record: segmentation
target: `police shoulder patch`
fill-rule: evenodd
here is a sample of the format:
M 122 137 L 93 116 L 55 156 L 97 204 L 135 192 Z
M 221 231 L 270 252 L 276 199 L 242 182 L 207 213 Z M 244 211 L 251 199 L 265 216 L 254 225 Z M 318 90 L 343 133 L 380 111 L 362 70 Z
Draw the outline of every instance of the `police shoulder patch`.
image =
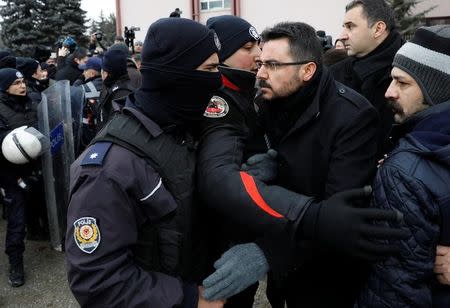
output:
M 112 142 L 97 142 L 94 144 L 85 152 L 84 157 L 80 164 L 81 166 L 92 165 L 102 166 L 105 158 L 108 152 L 112 145 Z
M 95 218 L 91 217 L 82 217 L 73 222 L 74 228 L 74 238 L 75 242 L 80 249 L 84 252 L 90 254 L 96 250 L 100 243 L 101 238 L 100 231 Z
M 221 97 L 217 96 L 213 96 L 208 104 L 204 113 L 204 116 L 208 118 L 220 118 L 226 116 L 229 111 L 229 106 L 225 99 Z

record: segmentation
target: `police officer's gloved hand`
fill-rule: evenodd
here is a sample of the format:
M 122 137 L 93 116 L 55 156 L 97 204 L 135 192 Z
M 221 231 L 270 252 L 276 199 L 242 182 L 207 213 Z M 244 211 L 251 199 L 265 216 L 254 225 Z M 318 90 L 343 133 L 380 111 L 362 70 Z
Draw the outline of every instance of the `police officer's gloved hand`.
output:
M 390 226 L 385 223 L 376 225 L 372 223 L 376 221 L 380 222 L 399 223 L 403 222 L 403 216 L 399 211 L 379 209 L 377 208 L 358 207 L 364 200 L 368 203 L 372 190 L 369 186 L 364 188 L 349 190 L 335 194 L 328 199 L 323 201 L 319 204 L 313 204 L 308 210 L 303 218 L 302 229 L 305 237 L 315 241 L 315 245 L 324 247 L 345 253 L 348 255 L 370 261 L 376 261 L 384 259 L 399 252 L 399 247 L 394 243 L 389 241 L 395 240 L 406 239 L 408 235 L 404 230 Z
M 276 178 L 277 174 L 277 153 L 274 149 L 269 149 L 266 153 L 260 154 L 256 154 L 252 156 L 241 166 L 241 170 L 246 172 L 250 175 L 256 178 L 261 181 L 266 182 L 272 181 Z
M 270 268 L 262 250 L 254 243 L 247 243 L 234 246 L 223 254 L 221 258 L 214 264 L 216 271 L 203 281 L 203 285 L 205 289 L 203 295 L 207 300 L 213 300 L 226 299 L 240 292 L 263 278 Z

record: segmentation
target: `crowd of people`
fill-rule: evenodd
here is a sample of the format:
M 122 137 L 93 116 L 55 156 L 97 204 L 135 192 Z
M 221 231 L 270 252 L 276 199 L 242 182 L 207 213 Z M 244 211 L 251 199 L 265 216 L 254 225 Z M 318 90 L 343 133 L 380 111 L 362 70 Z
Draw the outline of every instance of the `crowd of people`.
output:
M 76 46 L 76 42 L 67 38 L 55 59 L 42 63 L 0 52 L 0 105 L 1 139 L 24 158 L 19 164 L 3 146 L 0 184 L 8 201 L 6 247 L 10 262 L 9 282 L 16 287 L 24 283 L 23 256 L 28 192 L 20 186 L 19 180 L 39 176 L 39 151 L 29 152 L 22 126 L 36 127 L 37 117 L 35 110 L 49 79 L 70 81 L 71 85 L 86 89 L 81 142 L 71 168 L 65 249 L 69 286 L 81 307 L 252 307 L 259 281 L 267 277 L 267 296 L 272 307 L 450 307 L 450 87 L 450 25 L 420 27 L 407 43 L 400 36 L 391 7 L 383 0 L 353 0 L 346 6 L 342 32 L 333 48 L 326 50 L 314 27 L 302 22 L 282 22 L 267 28 L 260 34 L 247 20 L 229 15 L 211 17 L 205 25 L 185 18 L 163 18 L 150 25 L 143 44 L 136 45 L 132 56 L 127 45 L 117 41 L 103 54 Z

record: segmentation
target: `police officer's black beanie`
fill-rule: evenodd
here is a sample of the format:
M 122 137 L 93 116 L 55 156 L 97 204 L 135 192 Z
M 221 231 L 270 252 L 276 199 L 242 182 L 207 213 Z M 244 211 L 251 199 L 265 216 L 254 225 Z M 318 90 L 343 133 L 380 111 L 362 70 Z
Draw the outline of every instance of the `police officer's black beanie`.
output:
M 194 70 L 215 52 L 220 48 L 220 43 L 214 31 L 208 29 L 199 23 L 185 18 L 162 18 L 155 22 L 149 27 L 143 46 L 141 54 L 142 60 L 142 65 L 141 70 L 145 72 L 145 64 L 151 64 L 162 65 L 181 68 L 187 70 Z
M 123 52 L 128 58 L 130 54 L 130 51 L 128 47 L 125 43 L 116 43 L 112 45 L 108 48 L 108 51 L 113 50 L 119 50 Z
M 108 50 L 104 55 L 102 65 L 102 69 L 107 72 L 116 77 L 118 77 L 127 74 L 127 56 L 122 50 L 116 49 L 112 49 L 114 50 Z
M 1 92 L 5 92 L 11 85 L 14 81 L 20 78 L 23 78 L 23 75 L 17 70 L 13 68 L 4 68 L 0 69 L 0 90 Z
M 12 52 L 8 50 L 1 50 L 0 53 L 0 69 L 3 68 L 16 68 L 16 59 Z
M 259 35 L 254 27 L 249 23 L 243 19 L 232 15 L 224 15 L 220 16 L 212 17 L 207 20 L 207 27 L 214 30 L 217 34 L 221 43 L 221 48 L 219 55 L 220 62 L 224 62 L 229 57 L 233 54 L 245 44 L 248 42 L 259 41 L 260 39 Z
M 39 65 L 38 61 L 31 58 L 19 57 L 17 57 L 16 62 L 16 68 L 23 74 L 26 79 L 31 79 L 33 74 L 37 71 Z

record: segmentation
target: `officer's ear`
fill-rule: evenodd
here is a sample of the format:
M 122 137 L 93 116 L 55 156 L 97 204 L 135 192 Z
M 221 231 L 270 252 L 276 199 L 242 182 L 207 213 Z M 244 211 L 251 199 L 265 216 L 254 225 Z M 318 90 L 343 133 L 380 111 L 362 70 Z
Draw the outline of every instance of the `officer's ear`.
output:
M 312 79 L 317 69 L 317 64 L 314 62 L 308 62 L 308 63 L 301 65 L 299 72 L 299 77 L 302 81 L 307 82 Z

